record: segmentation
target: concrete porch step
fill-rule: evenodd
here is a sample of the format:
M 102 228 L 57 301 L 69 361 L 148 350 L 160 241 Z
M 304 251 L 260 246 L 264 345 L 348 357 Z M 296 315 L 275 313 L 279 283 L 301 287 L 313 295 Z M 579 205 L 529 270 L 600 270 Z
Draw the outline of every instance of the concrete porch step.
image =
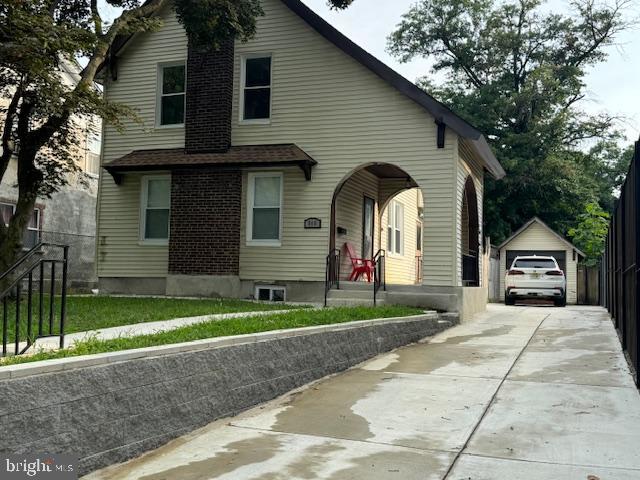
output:
M 354 290 L 350 289 L 344 289 L 341 284 L 341 289 L 333 289 L 328 292 L 328 298 L 343 298 L 366 299 L 373 299 L 373 286 L 366 290 L 362 290 L 358 289 Z M 378 299 L 384 296 L 385 292 L 381 289 L 378 293 Z
M 355 291 L 353 290 L 362 291 L 373 291 L 373 283 L 365 282 L 340 281 L 340 290 L 346 290 Z
M 374 306 L 373 298 L 372 296 L 367 299 L 363 298 L 350 298 L 346 297 L 336 298 L 327 298 L 327 306 L 331 307 L 346 306 Z M 385 298 L 378 298 L 376 305 L 381 306 L 386 304 Z

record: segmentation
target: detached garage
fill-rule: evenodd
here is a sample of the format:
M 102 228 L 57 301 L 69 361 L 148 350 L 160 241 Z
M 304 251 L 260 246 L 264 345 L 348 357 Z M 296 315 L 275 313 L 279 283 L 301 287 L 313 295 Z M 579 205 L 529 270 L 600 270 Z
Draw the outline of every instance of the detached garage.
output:
M 504 302 L 505 286 L 505 276 L 507 270 L 517 256 L 528 256 L 532 255 L 545 256 L 554 256 L 559 266 L 565 273 L 567 280 L 567 302 L 571 304 L 577 303 L 577 291 L 578 263 L 585 255 L 565 238 L 554 231 L 539 218 L 534 217 L 503 243 L 499 246 L 500 272 L 500 299 Z

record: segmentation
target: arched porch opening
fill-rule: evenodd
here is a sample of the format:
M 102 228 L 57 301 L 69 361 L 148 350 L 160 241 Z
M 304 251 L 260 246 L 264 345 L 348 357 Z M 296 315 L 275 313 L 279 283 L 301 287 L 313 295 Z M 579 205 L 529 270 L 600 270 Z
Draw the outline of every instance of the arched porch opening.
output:
M 406 171 L 391 163 L 374 163 L 363 165 L 353 170 L 340 181 L 334 192 L 331 209 L 330 252 L 339 252 L 339 270 L 327 274 L 339 275 L 340 281 L 353 280 L 366 282 L 370 279 L 365 275 L 357 275 L 354 270 L 355 259 L 372 260 L 384 255 L 384 279 L 386 283 L 415 284 L 422 282 L 422 243 L 423 235 L 422 214 L 424 206 L 422 192 L 417 183 Z
M 461 252 L 462 280 L 463 286 L 477 287 L 480 283 L 479 278 L 479 260 L 480 256 L 479 223 L 479 215 L 476 188 L 472 177 L 468 175 L 465 185 L 463 193 L 461 217 Z

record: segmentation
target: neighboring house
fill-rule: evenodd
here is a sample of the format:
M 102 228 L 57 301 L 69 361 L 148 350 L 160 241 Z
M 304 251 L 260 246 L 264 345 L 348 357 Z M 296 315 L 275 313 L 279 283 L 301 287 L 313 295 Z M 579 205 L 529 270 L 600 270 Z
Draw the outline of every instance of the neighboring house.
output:
M 102 122 L 98 116 L 82 116 L 78 115 L 73 117 L 79 143 L 75 149 L 75 160 L 81 172 L 69 176 L 69 183 L 50 198 L 37 198 L 34 212 L 24 237 L 24 248 L 29 249 L 41 241 L 66 244 L 70 246 L 71 259 L 69 271 L 72 288 L 87 288 L 95 283 L 95 224 L 98 178 L 100 163 L 101 137 Z M 17 160 L 12 159 L 0 185 L 0 220 L 7 224 L 14 211 L 18 196 L 17 179 Z M 66 85 L 73 86 L 79 79 L 79 66 L 66 61 L 60 61 L 60 73 Z M 9 99 L 1 98 L 0 102 L 8 105 Z
M 500 300 L 504 302 L 505 294 L 505 280 L 506 270 L 511 267 L 515 257 L 528 255 L 553 256 L 557 261 L 559 266 L 565 273 L 567 281 L 567 302 L 571 304 L 577 303 L 577 292 L 578 264 L 581 258 L 585 258 L 585 254 L 562 236 L 554 231 L 539 218 L 535 217 L 530 220 L 498 247 L 500 254 Z
M 328 255 L 350 241 L 357 252 L 374 252 L 379 245 L 386 249 L 387 217 L 380 216 L 396 195 L 410 189 L 422 191 L 422 280 L 414 293 L 444 296 L 480 309 L 486 304 L 486 288 L 479 279 L 484 171 L 500 179 L 504 173 L 481 133 L 434 99 L 350 41 L 298 0 L 264 0 L 255 37 L 247 42 L 228 42 L 218 52 L 202 52 L 189 47 L 185 32 L 169 7 L 161 14 L 164 24 L 160 30 L 123 39 L 111 54 L 112 60 L 103 73 L 107 98 L 136 108 L 144 124 L 126 123 L 124 134 L 105 126 L 98 213 L 98 276 L 102 291 L 179 295 L 214 295 L 320 301 L 324 295 Z M 412 263 L 416 256 L 411 244 L 418 220 L 406 206 L 400 236 Z M 428 305 L 433 299 L 418 302 Z

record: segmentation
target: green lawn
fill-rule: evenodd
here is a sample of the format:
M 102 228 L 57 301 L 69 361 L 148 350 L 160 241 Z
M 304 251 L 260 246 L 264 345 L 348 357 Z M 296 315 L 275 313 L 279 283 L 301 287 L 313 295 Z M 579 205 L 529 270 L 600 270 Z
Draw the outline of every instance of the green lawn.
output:
M 217 314 L 275 310 L 287 310 L 301 307 L 275 303 L 261 303 L 232 299 L 194 299 L 88 296 L 67 296 L 65 333 L 71 333 L 118 326 L 188 317 Z M 20 339 L 26 339 L 27 327 L 27 300 L 24 296 L 21 304 Z M 8 328 L 10 341 L 14 339 L 15 321 L 15 302 L 11 300 L 8 304 Z M 37 334 L 39 310 L 39 298 L 37 293 L 32 300 L 33 316 L 33 332 Z M 48 334 L 48 317 L 50 309 L 50 296 L 43 296 L 45 334 Z M 53 334 L 59 333 L 60 297 L 55 297 L 54 308 L 56 315 Z
M 93 354 L 192 341 L 209 338 L 261 332 L 273 330 L 342 323 L 359 320 L 408 316 L 421 314 L 424 310 L 400 306 L 383 306 L 381 307 L 342 307 L 313 310 L 293 310 L 289 312 L 265 316 L 223 320 L 200 323 L 154 334 L 105 340 L 91 339 L 75 343 L 71 348 L 54 352 L 42 352 L 29 356 L 7 357 L 4 362 L 5 365 L 50 359 Z

